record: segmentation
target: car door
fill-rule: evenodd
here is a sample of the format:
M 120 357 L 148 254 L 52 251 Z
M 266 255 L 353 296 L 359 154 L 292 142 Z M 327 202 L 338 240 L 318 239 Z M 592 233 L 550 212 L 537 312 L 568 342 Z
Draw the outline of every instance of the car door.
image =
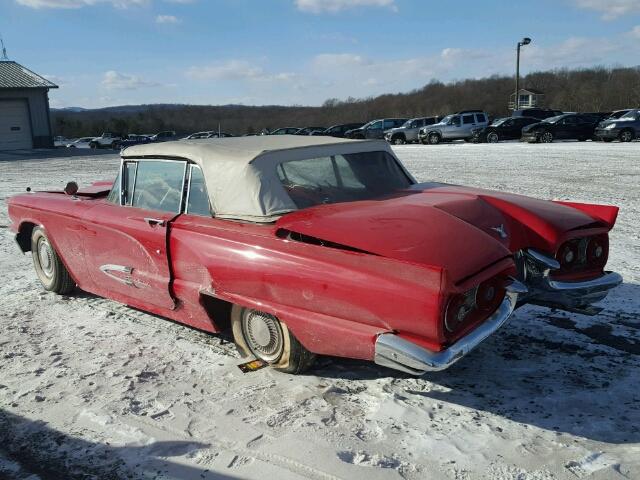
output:
M 364 132 L 364 137 L 370 139 L 376 139 L 383 138 L 384 134 L 383 125 L 383 121 L 379 120 L 371 124 Z
M 524 123 L 521 118 L 511 118 L 506 120 L 501 124 L 499 128 L 500 132 L 500 137 L 503 139 L 519 139 L 521 135 L 521 130 L 524 126 Z
M 462 126 L 460 130 L 460 137 L 458 138 L 463 138 L 471 136 L 471 132 L 472 128 L 474 128 L 476 124 L 476 120 L 474 114 L 463 114 L 462 117 Z
M 579 128 L 578 124 L 578 120 L 576 116 L 569 116 L 559 121 L 558 128 L 556 128 L 555 137 L 559 139 L 572 139 L 577 138 Z
M 453 115 L 446 125 L 442 130 L 442 137 L 445 139 L 451 139 L 462 138 L 461 131 L 462 130 L 461 117 L 460 115 Z
M 109 197 L 88 211 L 84 218 L 87 231 L 85 238 L 85 250 L 91 276 L 98 291 L 102 295 L 126 303 L 145 307 L 174 308 L 174 301 L 170 291 L 170 268 L 167 248 L 169 223 L 181 213 L 187 161 L 145 159 L 124 162 L 120 178 Z

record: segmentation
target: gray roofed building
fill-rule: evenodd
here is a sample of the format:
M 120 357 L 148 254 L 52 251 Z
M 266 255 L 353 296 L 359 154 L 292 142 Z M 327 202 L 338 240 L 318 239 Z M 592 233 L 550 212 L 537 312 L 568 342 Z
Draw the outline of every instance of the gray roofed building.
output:
M 49 107 L 48 90 L 58 86 L 27 68 L 14 61 L 6 60 L 0 60 L 0 150 L 9 150 L 52 147 L 53 145 Z
M 30 70 L 14 61 L 0 61 L 0 88 L 58 88 L 58 86 Z

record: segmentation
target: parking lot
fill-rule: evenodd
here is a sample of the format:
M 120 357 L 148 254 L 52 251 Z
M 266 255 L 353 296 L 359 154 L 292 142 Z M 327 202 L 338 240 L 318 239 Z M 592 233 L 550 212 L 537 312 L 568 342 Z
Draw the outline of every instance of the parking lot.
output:
M 640 477 L 640 229 L 640 143 L 571 142 L 531 145 L 517 143 L 414 145 L 395 147 L 396 153 L 418 180 L 446 182 L 513 192 L 538 197 L 620 205 L 620 216 L 611 236 L 610 269 L 620 272 L 626 281 L 603 302 L 604 311 L 594 318 L 530 306 L 518 310 L 511 321 L 473 353 L 447 371 L 414 378 L 367 363 L 325 358 L 305 376 L 293 377 L 266 369 L 243 375 L 234 346 L 223 337 L 208 335 L 82 292 L 63 298 L 44 292 L 36 280 L 29 257 L 19 254 L 8 229 L 6 198 L 25 189 L 61 189 L 69 179 L 80 183 L 114 178 L 120 157 L 108 152 L 76 154 L 0 156 L 0 261 L 4 275 L 0 288 L 3 308 L 0 314 L 0 478 L 32 474 L 41 479 L 65 478 L 64 471 L 81 472 L 88 478 L 170 478 L 457 479 L 617 479 Z

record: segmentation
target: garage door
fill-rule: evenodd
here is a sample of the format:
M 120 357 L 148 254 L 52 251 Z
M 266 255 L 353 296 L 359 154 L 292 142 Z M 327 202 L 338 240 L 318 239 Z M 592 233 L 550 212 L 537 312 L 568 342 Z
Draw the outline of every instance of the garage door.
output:
M 28 106 L 26 100 L 0 100 L 0 150 L 28 149 L 32 148 L 32 136 L 29 119 Z

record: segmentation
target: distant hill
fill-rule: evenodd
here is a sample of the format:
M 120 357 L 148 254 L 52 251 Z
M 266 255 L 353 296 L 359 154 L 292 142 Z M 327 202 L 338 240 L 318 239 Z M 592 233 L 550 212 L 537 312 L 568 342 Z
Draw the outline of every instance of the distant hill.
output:
M 388 94 L 367 98 L 329 99 L 320 107 L 293 106 L 195 105 L 172 104 L 129 105 L 92 109 L 73 107 L 51 110 L 55 134 L 70 137 L 93 135 L 106 131 L 125 133 L 146 133 L 164 130 L 175 130 L 180 133 L 220 129 L 225 132 L 240 134 L 285 126 L 331 125 L 389 117 L 410 117 L 445 114 L 464 109 L 483 109 L 493 116 L 509 116 L 507 108 L 509 97 L 514 89 L 514 79 L 502 75 L 479 79 L 470 79 L 446 83 L 432 81 L 421 88 L 406 93 Z M 546 106 L 565 111 L 609 111 L 631 107 L 640 107 L 640 67 L 610 69 L 601 67 L 587 69 L 546 71 L 529 74 L 521 80 L 521 86 L 544 91 Z

